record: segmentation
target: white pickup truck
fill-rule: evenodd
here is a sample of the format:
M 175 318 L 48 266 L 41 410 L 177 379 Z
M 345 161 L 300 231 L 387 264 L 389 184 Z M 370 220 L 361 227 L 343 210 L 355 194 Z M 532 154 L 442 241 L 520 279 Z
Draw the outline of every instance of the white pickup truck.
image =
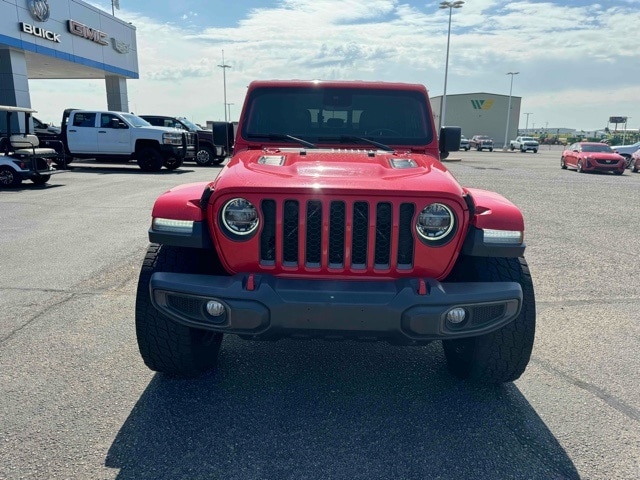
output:
M 152 126 L 146 121 L 135 115 L 123 112 L 87 110 L 68 109 L 63 113 L 61 139 L 66 151 L 66 163 L 75 158 L 93 158 L 99 160 L 127 162 L 134 159 L 143 171 L 158 171 L 163 167 L 172 170 L 181 166 L 184 159 L 194 158 L 197 151 L 198 141 L 195 134 L 174 128 Z
M 527 152 L 525 151 L 531 150 L 535 153 L 537 153 L 539 146 L 539 142 L 532 137 L 528 136 L 519 136 L 514 140 L 510 140 L 510 150 L 514 150 L 518 149 L 522 152 Z

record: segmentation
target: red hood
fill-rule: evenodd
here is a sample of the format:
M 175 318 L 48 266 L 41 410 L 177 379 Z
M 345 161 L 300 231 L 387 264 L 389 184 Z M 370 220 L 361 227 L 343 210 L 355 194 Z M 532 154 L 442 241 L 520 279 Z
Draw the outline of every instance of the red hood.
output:
M 429 191 L 431 195 L 460 199 L 464 192 L 456 180 L 441 163 L 430 155 L 411 153 L 398 153 L 378 151 L 335 149 L 303 150 L 297 149 L 245 150 L 234 156 L 215 182 L 215 194 L 250 191 L 256 189 L 262 192 L 278 193 L 296 191 L 335 193 L 355 190 L 360 194 L 370 191 L 378 194 L 382 191 L 392 191 L 394 196 L 414 196 Z

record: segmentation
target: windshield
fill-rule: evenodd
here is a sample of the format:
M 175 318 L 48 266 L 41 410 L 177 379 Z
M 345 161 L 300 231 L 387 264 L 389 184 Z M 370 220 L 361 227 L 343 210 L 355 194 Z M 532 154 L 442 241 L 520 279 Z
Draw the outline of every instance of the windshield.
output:
M 186 118 L 184 117 L 178 117 L 179 120 L 184 124 L 192 131 L 204 130 L 202 128 L 197 125 Z
M 614 153 L 612 149 L 608 146 L 605 144 L 584 144 L 586 145 L 582 145 L 582 151 L 585 152 L 589 152 L 610 153 Z
M 536 140 L 532 137 L 521 137 L 521 141 L 534 141 Z
M 431 142 L 432 124 L 425 97 L 419 92 L 412 91 L 349 87 L 320 88 L 316 87 L 268 87 L 254 90 L 249 100 L 246 120 L 243 124 L 242 135 L 246 138 L 268 137 L 276 134 L 293 136 L 317 144 L 328 144 L 343 143 L 348 139 L 350 143 L 368 143 L 364 139 L 373 140 L 385 145 L 424 145 Z
M 151 124 L 145 120 L 137 116 L 132 114 L 123 113 L 120 115 L 128 121 L 132 126 L 136 127 L 140 127 L 151 126 Z

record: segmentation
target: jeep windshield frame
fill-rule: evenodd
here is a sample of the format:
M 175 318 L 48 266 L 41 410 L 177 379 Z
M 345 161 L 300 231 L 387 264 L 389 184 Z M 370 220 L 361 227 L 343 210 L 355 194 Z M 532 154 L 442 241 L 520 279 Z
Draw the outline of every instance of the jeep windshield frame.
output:
M 426 96 L 418 90 L 389 89 L 357 86 L 327 86 L 320 84 L 305 86 L 269 86 L 256 88 L 249 93 L 240 134 L 250 142 L 260 138 L 277 143 L 292 137 L 311 143 L 318 147 L 339 145 L 343 147 L 348 141 L 352 145 L 372 145 L 391 151 L 396 147 L 425 147 L 433 141 L 433 124 Z

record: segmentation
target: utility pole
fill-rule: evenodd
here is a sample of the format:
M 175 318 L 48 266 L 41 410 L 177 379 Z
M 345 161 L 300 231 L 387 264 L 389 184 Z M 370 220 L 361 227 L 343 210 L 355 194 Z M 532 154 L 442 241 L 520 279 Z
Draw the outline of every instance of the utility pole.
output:
M 217 66 L 223 69 L 223 85 L 224 105 L 224 109 L 225 123 L 229 122 L 228 121 L 227 110 L 227 106 L 226 83 L 226 70 L 227 68 L 231 68 L 231 66 L 226 64 L 224 58 L 224 50 L 222 50 L 222 64 L 218 64 Z

